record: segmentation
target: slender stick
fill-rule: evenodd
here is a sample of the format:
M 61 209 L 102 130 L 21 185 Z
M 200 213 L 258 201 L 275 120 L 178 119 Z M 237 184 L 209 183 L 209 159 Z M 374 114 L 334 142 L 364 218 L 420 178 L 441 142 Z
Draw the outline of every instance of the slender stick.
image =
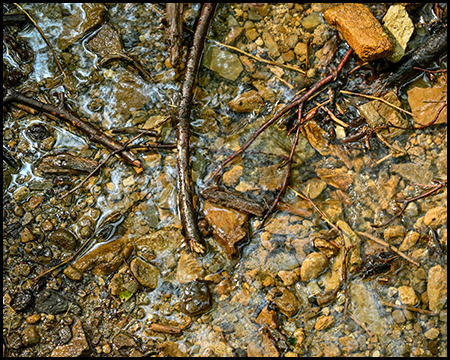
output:
M 395 247 L 371 234 L 357 231 L 356 233 L 367 238 L 372 241 L 384 246 L 388 248 L 416 266 L 420 267 L 420 264 L 408 256 L 406 255 Z
M 32 99 L 20 93 L 13 89 L 8 87 L 4 91 L 3 103 L 16 102 L 23 104 L 35 109 L 55 116 L 59 119 L 63 120 L 79 129 L 89 136 L 89 139 L 93 141 L 101 144 L 111 150 L 116 151 L 121 151 L 120 155 L 130 164 L 134 166 L 140 167 L 141 163 L 133 153 L 129 151 L 122 151 L 123 144 L 108 136 L 100 132 L 97 128 L 90 124 L 81 120 L 64 109 Z
M 406 310 L 419 313 L 426 315 L 435 315 L 433 311 L 416 308 L 409 306 L 392 303 L 384 301 L 385 300 L 380 300 L 381 304 L 385 306 Z
M 205 249 L 204 241 L 201 237 L 197 224 L 197 218 L 192 199 L 192 191 L 190 181 L 189 148 L 189 124 L 194 86 L 206 35 L 215 10 L 216 4 L 206 3 L 203 6 L 197 27 L 195 33 L 186 68 L 186 72 L 182 90 L 182 99 L 178 110 L 176 127 L 177 139 L 178 190 L 179 192 L 179 203 L 181 220 L 184 228 L 187 245 L 189 250 L 199 253 L 203 253 Z

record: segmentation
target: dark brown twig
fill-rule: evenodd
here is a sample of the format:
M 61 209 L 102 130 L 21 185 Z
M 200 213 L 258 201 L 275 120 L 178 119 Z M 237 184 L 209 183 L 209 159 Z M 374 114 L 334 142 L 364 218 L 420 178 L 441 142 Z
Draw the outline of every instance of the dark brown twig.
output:
M 189 153 L 189 124 L 194 86 L 206 35 L 215 10 L 216 4 L 206 3 L 203 6 L 197 27 L 195 33 L 186 68 L 186 72 L 182 90 L 182 97 L 177 116 L 176 130 L 177 136 L 177 154 L 178 176 L 179 206 L 181 219 L 183 226 L 188 249 L 197 253 L 203 253 L 205 250 L 205 244 L 198 230 L 196 212 L 193 205 L 190 178 Z
M 177 67 L 179 65 L 181 56 L 181 48 L 183 25 L 183 3 L 166 3 L 166 20 L 168 24 L 166 31 L 166 35 L 169 46 L 169 54 L 170 62 L 173 67 Z
M 130 164 L 134 166 L 140 167 L 141 163 L 133 153 L 129 151 L 123 151 L 123 144 L 108 136 L 100 132 L 97 128 L 73 115 L 64 109 L 32 99 L 11 88 L 7 87 L 4 91 L 3 103 L 17 102 L 28 106 L 37 110 L 54 116 L 74 126 L 83 132 L 88 135 L 89 139 L 93 141 L 101 144 L 111 150 L 119 151 L 121 156 Z

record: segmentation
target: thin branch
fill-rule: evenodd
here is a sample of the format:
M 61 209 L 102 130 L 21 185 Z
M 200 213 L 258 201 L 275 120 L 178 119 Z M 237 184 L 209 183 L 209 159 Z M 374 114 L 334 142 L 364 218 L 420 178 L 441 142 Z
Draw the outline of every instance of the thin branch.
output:
M 32 99 L 9 87 L 4 88 L 4 92 L 3 103 L 16 102 L 23 104 L 42 112 L 55 116 L 59 119 L 64 121 L 74 126 L 88 135 L 89 139 L 93 141 L 101 144 L 111 150 L 119 150 L 121 156 L 131 165 L 139 167 L 141 166 L 140 162 L 132 152 L 128 151 L 123 151 L 123 144 L 104 134 L 94 126 L 73 115 L 64 109 Z
M 188 249 L 197 253 L 203 253 L 205 250 L 205 244 L 198 229 L 196 212 L 193 205 L 190 177 L 189 150 L 189 141 L 191 106 L 193 94 L 193 90 L 206 35 L 215 10 L 216 4 L 206 3 L 203 6 L 197 27 L 195 33 L 186 68 L 185 78 L 183 84 L 181 101 L 177 115 L 176 131 L 177 135 L 177 154 L 178 176 L 179 206 L 181 219 L 185 233 L 185 238 L 187 243 Z
M 396 246 L 391 245 L 383 240 L 379 239 L 375 236 L 371 234 L 364 232 L 359 232 L 357 231 L 356 233 L 369 239 L 370 240 L 386 247 L 397 254 L 413 264 L 414 265 L 418 267 L 420 266 L 420 264 L 399 250 L 395 247 Z
M 380 301 L 382 305 L 400 309 L 406 310 L 419 313 L 426 315 L 435 315 L 434 312 L 427 310 L 416 308 L 409 306 L 403 305 L 387 302 L 383 300 L 380 300 Z

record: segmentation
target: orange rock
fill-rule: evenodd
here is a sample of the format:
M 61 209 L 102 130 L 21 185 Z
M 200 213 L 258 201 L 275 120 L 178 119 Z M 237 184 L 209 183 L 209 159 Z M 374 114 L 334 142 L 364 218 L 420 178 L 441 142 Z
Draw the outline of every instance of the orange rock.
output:
M 247 236 L 243 227 L 246 223 L 247 219 L 247 215 L 236 210 L 216 205 L 208 201 L 205 202 L 204 211 L 206 220 L 210 223 L 213 229 L 213 234 L 215 238 L 224 249 L 230 258 L 235 255 L 237 255 L 237 250 L 236 245 Z
M 324 12 L 324 18 L 330 25 L 337 28 L 342 34 L 348 43 L 363 61 L 370 61 L 381 58 L 387 57 L 393 54 L 395 47 L 392 43 L 380 24 L 367 7 L 362 4 L 356 4 L 346 3 L 329 9 Z

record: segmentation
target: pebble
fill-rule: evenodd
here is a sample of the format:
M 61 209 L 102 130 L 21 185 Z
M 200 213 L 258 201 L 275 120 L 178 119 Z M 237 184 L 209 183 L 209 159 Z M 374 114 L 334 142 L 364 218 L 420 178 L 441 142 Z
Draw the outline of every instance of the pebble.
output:
M 70 265 L 64 269 L 63 273 L 70 279 L 75 281 L 79 281 L 82 280 L 83 276 L 83 274 L 75 268 L 72 266 Z
M 402 324 L 406 322 L 406 318 L 402 310 L 397 309 L 392 311 L 392 316 L 394 320 L 397 324 Z
M 78 357 L 90 355 L 91 351 L 89 345 L 87 341 L 86 336 L 79 318 L 71 330 L 73 335 L 71 340 L 68 344 L 56 346 L 51 355 L 53 357 Z
M 398 296 L 402 303 L 408 306 L 415 306 L 419 303 L 419 299 L 416 294 L 413 288 L 409 286 L 400 286 L 398 289 Z
M 267 301 L 273 301 L 278 307 L 280 312 L 281 312 L 287 316 L 290 317 L 294 316 L 300 309 L 300 304 L 298 300 L 294 294 L 289 290 L 283 287 L 278 286 L 273 288 L 267 293 L 266 297 Z
M 34 240 L 35 239 L 35 235 L 26 227 L 25 227 L 20 234 L 21 240 L 22 243 L 26 243 Z
M 241 94 L 236 97 L 226 104 L 232 109 L 232 110 L 239 113 L 250 112 L 254 111 L 261 107 L 265 106 L 264 102 L 261 97 L 256 90 L 251 90 Z
M 182 286 L 181 309 L 182 312 L 190 316 L 196 316 L 204 313 L 210 310 L 212 306 L 212 299 L 210 291 L 208 285 L 204 283 L 197 281 L 193 281 Z
M 334 323 L 334 318 L 332 315 L 328 316 L 324 315 L 317 318 L 314 328 L 319 331 L 331 327 Z
M 136 257 L 132 260 L 130 264 L 130 268 L 133 274 L 141 285 L 145 287 L 150 290 L 154 290 L 158 285 L 158 281 L 160 273 L 159 269 L 155 266 Z
M 393 245 L 398 244 L 400 244 L 404 239 L 406 231 L 405 227 L 401 225 L 392 225 L 387 227 L 384 231 L 384 239 L 389 243 Z
M 427 292 L 429 303 L 429 309 L 436 313 L 440 311 L 443 308 L 447 301 L 447 274 L 446 270 L 441 267 L 441 265 L 436 265 L 429 269 L 428 273 Z
M 113 342 L 114 347 L 119 350 L 123 348 L 135 347 L 137 344 L 135 339 L 131 336 L 127 334 L 123 333 L 120 333 L 114 337 Z
M 238 55 L 232 53 L 224 50 L 222 50 L 215 46 L 210 45 L 205 48 L 203 56 L 202 65 L 211 70 L 215 72 L 219 75 L 234 82 L 238 78 L 242 71 L 243 67 L 239 59 Z
M 428 340 L 433 340 L 437 338 L 438 337 L 440 333 L 439 329 L 435 328 L 431 328 L 431 329 L 425 332 L 424 334 L 425 338 L 430 339 Z
M 424 224 L 428 226 L 434 228 L 438 227 L 447 222 L 447 211 L 446 207 L 439 206 L 441 207 L 435 207 L 429 210 L 426 214 L 424 218 Z
M 64 228 L 60 228 L 52 232 L 49 236 L 49 242 L 55 245 L 59 248 L 63 250 L 70 251 L 74 251 L 77 247 L 78 243 L 77 239 L 73 233 L 68 230 Z
M 388 60 L 394 63 L 398 62 L 404 55 L 409 40 L 414 31 L 414 25 L 409 16 L 404 6 L 400 5 L 390 6 L 386 14 L 383 18 L 383 26 L 395 47 L 394 52 L 391 56 L 387 57 Z
M 29 325 L 23 330 L 22 335 L 22 341 L 25 346 L 32 346 L 38 344 L 40 340 L 40 336 L 38 332 L 37 327 L 34 325 Z
M 329 261 L 327 257 L 321 253 L 317 252 L 313 252 L 306 257 L 301 266 L 301 270 L 300 272 L 302 281 L 308 281 L 317 277 L 325 270 L 328 266 Z
M 22 201 L 30 194 L 30 190 L 28 187 L 24 186 L 23 186 L 14 191 L 13 196 L 14 200 L 18 201 L 16 202 L 20 202 Z
M 178 263 L 176 277 L 177 281 L 181 284 L 193 281 L 198 279 L 202 279 L 204 276 L 204 271 L 194 254 L 190 253 L 183 252 Z

